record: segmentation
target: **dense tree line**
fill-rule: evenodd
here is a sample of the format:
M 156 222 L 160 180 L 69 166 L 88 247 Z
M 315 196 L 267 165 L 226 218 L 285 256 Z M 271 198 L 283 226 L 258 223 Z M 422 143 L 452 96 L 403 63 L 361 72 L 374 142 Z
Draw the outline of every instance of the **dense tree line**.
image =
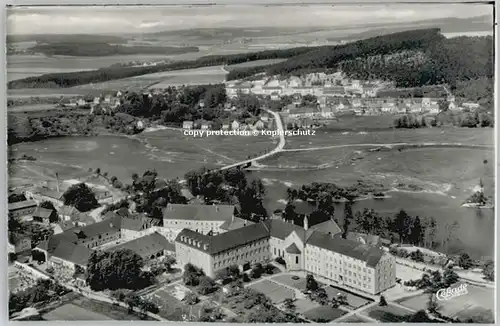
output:
M 78 135 L 87 136 L 96 135 L 105 132 L 109 133 L 134 134 L 140 131 L 136 127 L 138 119 L 130 115 L 122 113 L 115 113 L 90 115 L 87 113 L 76 113 L 54 112 L 53 114 L 40 116 L 20 115 L 8 114 L 8 136 L 7 140 L 9 145 L 26 141 L 35 141 L 55 137 L 71 136 Z
M 85 183 L 80 183 L 71 186 L 63 193 L 62 197 L 65 205 L 74 206 L 78 210 L 82 212 L 86 212 L 90 210 L 99 206 L 98 202 L 94 193 Z
M 87 266 L 87 276 L 86 281 L 92 290 L 97 291 L 101 291 L 107 289 L 113 290 L 120 289 L 130 289 L 135 290 L 144 288 L 155 283 L 155 279 L 152 273 L 143 271 L 144 262 L 142 258 L 131 250 L 125 249 L 118 250 L 109 252 L 105 251 L 94 251 L 89 260 Z
M 85 84 L 103 82 L 118 79 L 137 76 L 160 72 L 185 69 L 190 69 L 218 65 L 225 65 L 236 64 L 251 61 L 267 59 L 286 58 L 290 58 L 303 53 L 308 52 L 315 48 L 305 47 L 280 50 L 271 50 L 249 53 L 225 55 L 206 56 L 193 61 L 180 61 L 153 66 L 143 67 L 111 67 L 88 71 L 83 71 L 67 73 L 58 73 L 46 74 L 36 77 L 30 77 L 9 82 L 7 88 L 62 88 Z
M 411 129 L 440 126 L 451 125 L 459 127 L 466 127 L 470 128 L 481 127 L 493 127 L 494 119 L 490 113 L 476 111 L 472 112 L 465 111 L 459 112 L 454 112 L 447 110 L 441 112 L 435 117 L 426 117 L 413 114 L 408 114 L 397 117 L 394 120 L 394 127 L 397 128 Z
M 135 46 L 113 45 L 103 42 L 97 42 L 91 43 L 87 42 L 83 43 L 73 41 L 69 42 L 61 42 L 45 44 L 38 44 L 28 49 L 30 51 L 47 55 L 83 56 L 98 57 L 102 56 L 123 55 L 146 54 L 154 54 L 173 55 L 194 52 L 199 52 L 199 47 L 164 47 L 142 46 Z
M 206 204 L 217 203 L 232 204 L 237 206 L 240 216 L 244 218 L 257 221 L 267 217 L 267 213 L 263 205 L 263 200 L 265 193 L 265 187 L 260 179 L 249 180 L 246 176 L 244 171 L 236 168 L 222 171 L 210 171 L 203 167 L 202 169 L 188 172 L 185 177 L 188 187 L 193 195 L 202 195 Z
M 125 187 L 126 190 L 130 189 L 137 194 L 134 198 L 137 212 L 146 212 L 149 216 L 161 219 L 163 216 L 163 209 L 170 203 L 179 204 L 183 204 L 187 203 L 187 199 L 181 194 L 179 182 L 175 181 L 166 181 L 158 178 L 158 173 L 154 170 L 146 170 L 140 178 L 136 173 L 132 177 L 133 181 L 131 187 Z
M 215 85 L 203 85 L 180 87 L 169 87 L 161 94 L 153 94 L 151 97 L 133 92 L 127 93 L 124 97 L 120 106 L 116 108 L 116 112 L 125 113 L 137 117 L 159 119 L 166 124 L 180 124 L 184 121 L 206 120 L 210 121 L 217 119 L 228 117 L 229 113 L 224 111 L 224 104 L 227 98 L 224 85 L 219 84 Z

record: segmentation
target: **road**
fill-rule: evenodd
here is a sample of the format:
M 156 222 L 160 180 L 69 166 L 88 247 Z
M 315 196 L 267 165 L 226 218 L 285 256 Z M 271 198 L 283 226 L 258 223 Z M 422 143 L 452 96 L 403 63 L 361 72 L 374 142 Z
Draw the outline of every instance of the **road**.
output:
M 278 113 L 270 110 L 265 110 L 274 116 L 279 134 L 280 140 L 276 148 L 269 152 L 254 158 L 249 159 L 224 166 L 216 170 L 220 171 L 227 170 L 232 168 L 261 160 L 276 154 L 280 152 L 284 151 L 284 147 L 286 142 L 284 134 L 284 127 L 281 118 Z M 187 181 L 183 179 L 184 180 L 179 180 L 179 184 L 183 184 Z
M 228 165 L 221 168 L 218 170 L 225 170 L 233 168 L 238 166 L 243 165 L 261 160 L 276 154 L 282 151 L 286 143 L 284 135 L 284 127 L 281 118 L 278 113 L 270 110 L 265 110 L 274 116 L 279 134 L 280 140 L 276 148 L 269 152 L 260 156 L 243 161 Z

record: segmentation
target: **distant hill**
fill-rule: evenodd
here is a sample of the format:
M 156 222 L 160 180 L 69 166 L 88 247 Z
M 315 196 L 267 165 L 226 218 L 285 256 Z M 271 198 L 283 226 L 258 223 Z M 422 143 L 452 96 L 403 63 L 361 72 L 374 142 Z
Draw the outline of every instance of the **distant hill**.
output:
M 66 87 L 106 81 L 158 72 L 218 65 L 226 65 L 268 59 L 288 59 L 285 61 L 267 66 L 243 68 L 231 70 L 226 79 L 240 79 L 264 72 L 270 75 L 294 75 L 316 71 L 341 69 L 353 78 L 368 79 L 374 78 L 395 81 L 399 87 L 412 87 L 445 83 L 454 88 L 462 81 L 493 77 L 493 37 L 461 37 L 446 39 L 437 28 L 412 30 L 374 37 L 341 45 L 271 50 L 242 54 L 208 56 L 192 61 L 182 61 L 151 67 L 123 68 L 108 68 L 92 71 L 69 73 L 48 74 L 9 82 L 8 88 Z M 467 85 L 467 92 L 476 88 L 472 85 Z
M 426 20 L 403 23 L 383 24 L 375 24 L 360 26 L 358 28 L 371 28 L 367 31 L 348 34 L 344 36 L 332 37 L 328 38 L 329 41 L 344 41 L 365 39 L 371 37 L 385 35 L 391 33 L 400 32 L 412 29 L 437 28 L 440 29 L 442 34 L 453 33 L 480 32 L 485 31 L 493 31 L 493 17 L 486 15 L 469 18 L 450 18 Z
M 123 37 L 117 36 L 105 35 L 83 34 L 37 34 L 33 35 L 7 35 L 6 39 L 8 43 L 24 42 L 51 43 L 103 43 L 122 44 L 127 43 L 127 39 Z

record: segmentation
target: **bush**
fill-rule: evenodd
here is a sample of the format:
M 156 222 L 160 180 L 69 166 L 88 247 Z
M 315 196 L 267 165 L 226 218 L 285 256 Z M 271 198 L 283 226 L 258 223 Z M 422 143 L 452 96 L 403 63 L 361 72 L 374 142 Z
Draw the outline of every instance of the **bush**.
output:
M 244 273 L 243 276 L 242 280 L 244 281 L 242 282 L 250 282 L 251 280 L 247 273 Z
M 387 306 L 387 302 L 384 296 L 382 294 L 380 297 L 379 306 Z
M 286 261 L 281 257 L 277 257 L 275 260 L 276 262 L 286 267 Z

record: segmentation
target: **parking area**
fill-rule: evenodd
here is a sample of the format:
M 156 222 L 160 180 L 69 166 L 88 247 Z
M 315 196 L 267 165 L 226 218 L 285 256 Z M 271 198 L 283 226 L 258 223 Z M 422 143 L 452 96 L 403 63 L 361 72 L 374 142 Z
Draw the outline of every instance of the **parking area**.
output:
M 274 304 L 281 302 L 288 298 L 292 299 L 295 298 L 295 293 L 293 290 L 289 289 L 284 286 L 272 281 L 268 280 L 264 280 L 259 282 L 258 282 L 249 286 L 252 289 L 262 293 L 271 299 Z

